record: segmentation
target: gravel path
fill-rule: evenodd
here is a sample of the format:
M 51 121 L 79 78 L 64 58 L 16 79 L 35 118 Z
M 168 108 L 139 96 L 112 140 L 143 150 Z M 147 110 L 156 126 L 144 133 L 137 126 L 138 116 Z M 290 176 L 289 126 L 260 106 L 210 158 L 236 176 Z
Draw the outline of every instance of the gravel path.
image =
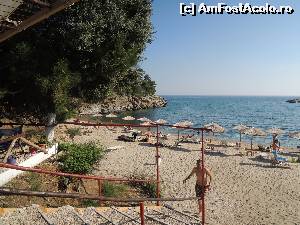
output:
M 29 207 L 18 209 L 8 214 L 1 218 L 0 219 L 0 224 L 7 225 L 33 225 L 31 224 L 40 225 L 48 225 L 48 223 L 43 219 L 41 215 L 38 211 L 34 206 L 30 206 L 32 207 Z
M 83 221 L 77 216 L 75 211 L 73 207 L 69 206 L 65 206 L 58 208 L 56 211 L 48 215 L 49 218 L 53 221 L 55 225 L 82 225 L 83 223 Z

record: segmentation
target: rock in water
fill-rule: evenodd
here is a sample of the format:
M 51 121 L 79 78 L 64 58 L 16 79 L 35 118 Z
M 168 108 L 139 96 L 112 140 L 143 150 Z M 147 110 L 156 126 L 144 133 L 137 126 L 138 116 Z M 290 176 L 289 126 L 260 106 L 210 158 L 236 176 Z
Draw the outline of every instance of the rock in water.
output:
M 300 103 L 300 99 L 299 98 L 295 99 L 288 100 L 285 102 L 292 103 Z

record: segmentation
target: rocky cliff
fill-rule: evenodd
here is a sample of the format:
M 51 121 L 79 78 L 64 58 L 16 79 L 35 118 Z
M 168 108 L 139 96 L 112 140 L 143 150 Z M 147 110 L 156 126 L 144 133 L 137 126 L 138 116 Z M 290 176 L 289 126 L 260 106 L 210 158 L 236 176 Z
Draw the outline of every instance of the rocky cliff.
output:
M 95 114 L 99 113 L 103 114 L 108 113 L 115 113 L 127 111 L 131 111 L 151 108 L 162 107 L 166 106 L 167 102 L 165 99 L 159 96 L 134 97 L 120 96 L 116 97 L 110 97 L 106 99 L 102 102 L 91 104 L 84 103 L 80 108 L 79 112 L 82 114 Z

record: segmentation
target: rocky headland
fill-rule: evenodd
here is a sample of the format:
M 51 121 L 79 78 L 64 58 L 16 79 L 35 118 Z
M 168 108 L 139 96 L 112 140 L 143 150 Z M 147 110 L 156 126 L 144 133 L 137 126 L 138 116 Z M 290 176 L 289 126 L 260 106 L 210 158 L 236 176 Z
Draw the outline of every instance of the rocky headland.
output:
M 80 107 L 79 112 L 82 114 L 95 114 L 99 113 L 103 114 L 110 113 L 117 113 L 127 111 L 132 111 L 152 108 L 163 107 L 167 105 L 167 101 L 162 97 L 154 95 L 152 96 L 139 97 L 133 96 L 129 96 L 131 97 L 125 96 L 109 97 L 102 102 L 90 104 L 86 103 L 85 103 Z
M 294 98 L 296 99 L 291 99 L 286 101 L 286 102 L 291 103 L 300 103 L 300 98 Z

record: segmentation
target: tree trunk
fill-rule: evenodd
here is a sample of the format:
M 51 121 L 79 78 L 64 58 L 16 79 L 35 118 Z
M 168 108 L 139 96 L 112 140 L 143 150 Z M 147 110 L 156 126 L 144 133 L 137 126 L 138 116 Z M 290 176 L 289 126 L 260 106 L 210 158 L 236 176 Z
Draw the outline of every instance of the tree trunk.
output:
M 56 118 L 56 114 L 54 113 L 49 113 L 47 116 L 47 122 L 48 120 L 47 125 L 45 131 L 45 136 L 46 134 L 47 141 L 52 142 L 54 138 L 54 134 Z

